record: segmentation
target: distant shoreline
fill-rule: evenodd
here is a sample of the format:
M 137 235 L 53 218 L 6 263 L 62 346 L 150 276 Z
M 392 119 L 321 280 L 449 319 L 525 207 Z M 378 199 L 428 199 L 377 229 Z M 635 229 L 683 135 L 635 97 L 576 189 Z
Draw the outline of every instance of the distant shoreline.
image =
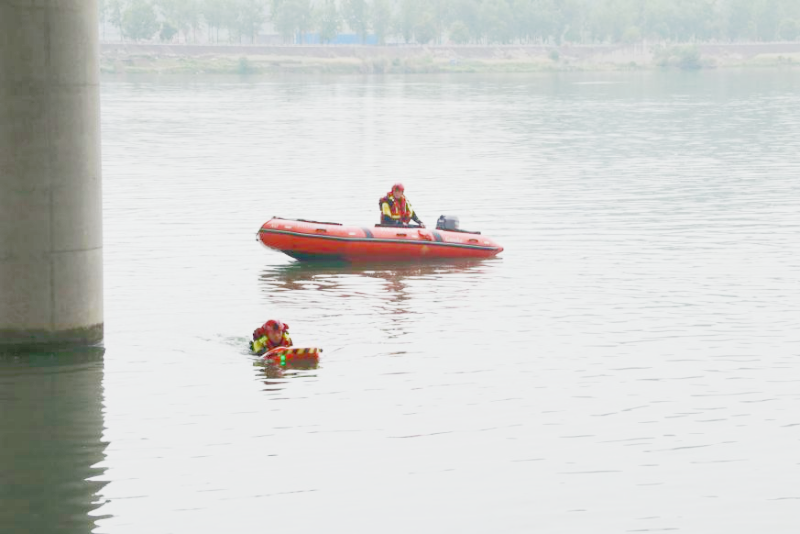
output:
M 795 68 L 800 66 L 800 42 L 729 44 L 700 44 L 570 45 L 554 46 L 534 45 L 450 46 L 410 46 L 294 45 L 276 46 L 254 45 L 193 45 L 110 43 L 105 42 L 100 44 L 100 71 L 105 74 L 152 73 L 165 74 L 258 74 L 286 72 L 351 74 L 404 73 L 534 72 L 647 70 L 659 68 L 681 68 L 782 67 Z

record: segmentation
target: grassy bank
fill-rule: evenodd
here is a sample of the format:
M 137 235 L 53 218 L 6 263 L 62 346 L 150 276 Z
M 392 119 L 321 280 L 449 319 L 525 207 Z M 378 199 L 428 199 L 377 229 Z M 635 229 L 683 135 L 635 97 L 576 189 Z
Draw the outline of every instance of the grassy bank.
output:
M 528 47 L 338 47 L 291 46 L 281 47 L 214 46 L 104 45 L 101 49 L 101 72 L 108 74 L 145 73 L 180 74 L 262 74 L 291 72 L 344 74 L 529 72 L 667 69 L 696 69 L 742 67 L 800 67 L 800 43 L 774 43 L 766 45 L 716 45 L 553 47 L 536 46 Z
M 579 69 L 579 66 L 549 61 L 479 60 L 452 60 L 442 61 L 430 56 L 414 58 L 303 58 L 275 56 L 252 56 L 229 57 L 223 56 L 176 58 L 141 55 L 101 62 L 101 72 L 121 74 L 128 73 L 195 74 L 260 74 L 286 72 L 347 74 L 396 73 L 494 72 L 519 72 Z

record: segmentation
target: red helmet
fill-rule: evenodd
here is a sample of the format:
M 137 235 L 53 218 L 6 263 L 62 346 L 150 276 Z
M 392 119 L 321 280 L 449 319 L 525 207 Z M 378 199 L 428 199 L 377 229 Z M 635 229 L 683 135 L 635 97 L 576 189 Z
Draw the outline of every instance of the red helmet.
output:
M 282 332 L 288 330 L 288 326 L 278 320 L 270 319 L 265 323 L 264 327 L 272 330 Z
M 261 326 L 255 329 L 253 333 L 253 339 L 256 340 L 264 336 L 266 336 L 269 329 L 274 330 L 281 332 L 288 330 L 288 326 L 280 321 L 271 319 L 269 320 Z
M 404 185 L 401 183 L 395 183 L 392 187 L 391 191 L 398 190 L 404 192 Z

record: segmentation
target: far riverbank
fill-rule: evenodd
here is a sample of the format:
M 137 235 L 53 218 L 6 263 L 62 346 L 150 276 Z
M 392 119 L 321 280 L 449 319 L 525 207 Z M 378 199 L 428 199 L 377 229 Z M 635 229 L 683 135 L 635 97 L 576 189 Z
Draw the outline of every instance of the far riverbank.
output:
M 646 44 L 624 45 L 573 45 L 551 46 L 536 45 L 454 46 L 342 46 L 287 45 L 281 46 L 247 45 L 197 45 L 101 43 L 100 50 L 101 72 L 113 74 L 138 73 L 240 74 L 286 72 L 321 73 L 435 73 L 458 72 L 508 72 L 622 70 L 669 68 L 792 67 L 800 66 L 800 42 L 778 43 L 653 45 Z

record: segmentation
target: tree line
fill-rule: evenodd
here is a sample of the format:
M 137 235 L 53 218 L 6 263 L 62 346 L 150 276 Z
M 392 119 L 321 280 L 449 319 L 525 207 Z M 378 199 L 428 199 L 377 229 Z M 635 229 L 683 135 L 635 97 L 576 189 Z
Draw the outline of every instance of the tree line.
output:
M 257 42 L 265 24 L 270 23 L 285 43 L 305 43 L 312 34 L 315 42 L 331 43 L 343 32 L 359 35 L 362 43 L 368 41 L 383 44 L 390 42 L 425 44 L 489 44 L 634 43 L 642 41 L 681 42 L 792 41 L 800 39 L 800 1 L 796 0 L 99 0 L 101 22 L 116 27 L 123 39 L 136 41 L 149 40 L 195 42 Z

